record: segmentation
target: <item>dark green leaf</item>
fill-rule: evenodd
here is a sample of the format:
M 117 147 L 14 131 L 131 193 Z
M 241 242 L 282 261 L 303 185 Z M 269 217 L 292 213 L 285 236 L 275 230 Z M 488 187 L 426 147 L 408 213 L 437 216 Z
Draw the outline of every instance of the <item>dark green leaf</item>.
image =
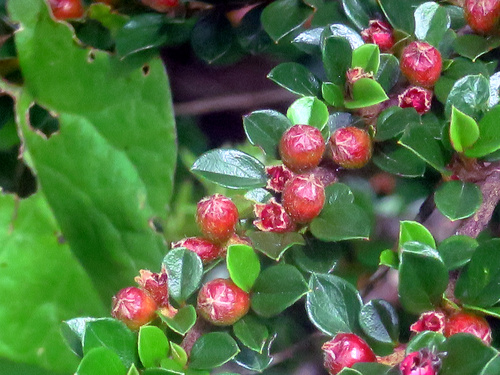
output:
M 307 53 L 312 54 L 319 53 L 320 51 L 321 35 L 324 29 L 323 27 L 319 27 L 315 28 L 311 28 L 301 33 L 294 38 L 293 43 L 300 49 Z
M 228 149 L 216 149 L 207 152 L 199 157 L 191 167 L 191 171 L 195 174 L 227 188 L 240 189 L 248 189 L 266 186 L 267 178 L 264 165 L 257 159 L 241 151 Z
M 333 83 L 340 86 L 344 85 L 346 73 L 351 64 L 352 50 L 348 40 L 339 36 L 332 36 L 325 39 L 322 49 L 322 59 L 328 80 Z
M 354 195 L 351 190 L 348 186 L 342 183 L 336 183 L 331 185 L 330 185 L 325 188 L 325 206 L 332 205 L 336 203 L 344 203 L 349 204 L 354 203 Z
M 419 333 L 414 337 L 411 340 L 408 344 L 406 351 L 407 354 L 417 351 L 421 349 L 426 348 L 433 350 L 441 350 L 445 341 L 445 337 L 441 334 L 436 332 L 430 331 L 424 331 Z
M 138 352 L 141 362 L 145 368 L 152 367 L 158 367 L 162 359 L 167 357 L 169 350 L 169 342 L 163 331 L 159 328 L 155 326 L 146 326 L 148 325 L 140 327 L 138 339 Z
M 425 2 L 425 0 L 402 0 L 398 1 L 388 0 L 380 0 L 379 3 L 384 13 L 389 21 L 395 29 L 398 29 L 403 31 L 410 35 L 414 33 L 415 29 L 415 25 L 414 12 L 417 7 L 421 4 Z
M 252 350 L 257 352 L 262 353 L 265 343 L 269 336 L 268 330 L 266 326 L 260 322 L 260 320 L 255 317 L 251 315 L 247 315 L 241 319 L 233 325 L 233 331 L 235 335 L 244 345 Z
M 75 318 L 70 320 L 64 321 L 61 327 L 61 332 L 67 344 L 74 353 L 79 357 L 83 357 L 83 339 L 87 322 L 95 320 L 95 318 L 87 317 L 83 317 L 81 318 Z
M 400 73 L 399 65 L 399 61 L 394 55 L 390 54 L 380 54 L 380 63 L 378 71 L 375 75 L 375 80 L 380 83 L 385 92 L 388 92 L 392 89 L 399 79 Z
M 420 117 L 414 108 L 401 108 L 397 106 L 392 106 L 381 112 L 377 119 L 376 133 L 375 138 L 376 141 L 384 141 L 395 137 L 403 133 L 407 126 L 413 123 L 420 123 Z
M 222 332 L 212 332 L 201 336 L 195 343 L 191 351 L 190 360 L 190 368 L 197 369 L 211 369 L 222 365 L 235 357 L 240 351 L 235 341 L 229 334 Z
M 304 124 L 313 126 L 321 130 L 324 128 L 328 121 L 329 113 L 326 105 L 320 100 L 317 97 L 303 97 L 295 101 L 287 110 L 287 116 L 293 124 Z
M 436 47 L 438 47 L 439 43 L 450 26 L 451 20 L 445 8 L 432 1 L 420 5 L 414 12 L 415 24 L 415 35 L 418 39 L 423 40 Z
M 416 242 L 406 242 L 401 249 L 401 261 L 399 269 L 399 291 L 400 301 L 403 307 L 408 311 L 414 313 L 419 313 L 434 309 L 440 301 L 448 283 L 448 273 L 446 268 L 437 251 L 426 245 Z
M 306 308 L 309 318 L 318 329 L 327 334 L 333 336 L 340 332 L 352 332 L 356 328 L 359 314 L 362 305 L 360 297 L 356 288 L 340 277 L 332 275 L 317 274 L 313 274 L 310 279 L 309 284 L 310 291 L 307 296 L 306 303 Z
M 453 105 L 452 110 L 450 129 L 450 137 L 452 145 L 455 150 L 459 152 L 463 152 L 470 147 L 476 142 L 479 137 L 479 130 L 478 125 L 475 120 L 471 117 L 463 113 L 457 109 Z
M 178 310 L 175 316 L 170 318 L 170 317 L 160 314 L 160 318 L 166 323 L 169 328 L 181 335 L 185 335 L 193 326 L 195 324 L 197 315 L 194 306 L 190 305 L 186 305 Z
M 333 106 L 338 107 L 343 106 L 344 101 L 343 92 L 342 88 L 335 84 L 328 82 L 324 82 L 321 87 L 322 95 L 325 101 L 329 104 Z
M 374 80 L 369 78 L 362 78 L 354 82 L 352 92 L 353 100 L 345 103 L 346 108 L 353 109 L 368 107 L 385 101 L 389 99 L 384 90 L 380 84 Z
M 351 47 L 351 50 L 354 50 L 364 44 L 364 42 L 360 35 L 355 31 L 349 27 L 343 24 L 332 24 L 325 28 L 322 33 L 321 38 L 321 48 L 324 49 L 326 39 L 332 37 L 336 37 L 343 38 L 348 41 Z
M 347 367 L 345 367 L 337 374 L 342 375 L 363 375 L 362 373 L 354 369 Z
M 268 268 L 261 273 L 254 286 L 251 300 L 252 308 L 256 313 L 265 317 L 277 315 L 300 299 L 308 291 L 306 283 L 302 275 L 294 266 L 288 265 L 276 265 Z
M 497 37 L 490 37 L 486 38 L 475 34 L 464 34 L 466 35 L 461 35 L 454 41 L 453 46 L 454 51 L 460 55 L 468 58 L 474 61 L 481 56 L 487 53 L 500 45 L 500 39 Z
M 500 149 L 500 130 L 498 126 L 498 117 L 500 113 L 500 105 L 497 105 L 487 112 L 479 122 L 479 138 L 470 149 L 465 151 L 465 155 L 469 157 L 483 157 L 499 149 Z
M 393 344 L 397 343 L 399 336 L 399 323 L 397 314 L 393 307 L 387 302 L 383 300 L 371 300 L 360 309 L 359 322 L 361 328 L 366 335 L 377 342 Z
M 359 371 L 364 375 L 390 375 L 389 371 L 391 370 L 391 367 L 387 365 L 375 362 L 359 362 L 354 364 L 352 368 L 357 370 Z
M 246 135 L 249 140 L 253 145 L 261 147 L 265 153 L 271 157 L 277 157 L 278 148 L 279 142 L 284 132 L 292 125 L 286 116 L 274 110 L 261 110 L 259 111 L 255 111 L 243 117 L 243 123 Z
M 292 258 L 295 264 L 301 269 L 306 272 L 313 273 L 323 273 L 327 274 L 332 272 L 337 262 L 342 255 L 343 251 L 341 244 L 327 243 L 312 238 L 307 240 L 307 244 L 303 246 L 297 245 L 293 246 L 290 252 Z
M 378 71 L 380 64 L 380 51 L 378 46 L 374 44 L 365 44 L 355 49 L 352 53 L 352 61 L 351 65 L 353 69 L 357 67 L 362 68 L 366 72 L 372 72 L 375 76 Z
M 469 262 L 472 255 L 478 246 L 478 242 L 474 239 L 464 235 L 456 235 L 448 238 L 439 244 L 437 249 L 442 259 L 448 270 L 453 270 L 463 266 Z
M 232 281 L 239 287 L 248 293 L 251 289 L 260 272 L 260 264 L 259 259 L 252 247 L 245 245 L 229 245 L 227 252 L 227 267 Z
M 321 87 L 319 80 L 303 65 L 293 62 L 289 62 L 280 64 L 271 70 L 267 77 L 282 87 L 283 87 L 295 94 L 303 96 L 319 96 Z
M 474 252 L 468 265 L 461 274 L 456 284 L 455 295 L 458 298 L 464 303 L 481 307 L 491 307 L 500 301 L 500 253 L 498 250 L 500 243 L 500 239 L 494 239 L 480 244 Z
M 299 28 L 309 17 L 313 13 L 313 9 L 299 0 L 277 0 L 267 6 L 262 13 L 261 20 L 263 27 L 273 40 L 277 42 L 284 37 Z
M 235 362 L 242 367 L 252 371 L 261 372 L 265 370 L 273 362 L 273 358 L 270 354 L 271 346 L 274 341 L 277 335 L 275 334 L 267 340 L 261 353 L 252 350 L 244 346 L 241 351 L 235 358 Z
M 163 260 L 163 264 L 166 268 L 168 275 L 168 284 L 170 296 L 179 302 L 185 301 L 199 287 L 203 273 L 203 267 L 202 262 L 198 255 L 192 251 L 182 248 L 177 248 L 169 251 Z
M 369 9 L 367 9 L 367 3 L 361 0 L 342 0 L 342 5 L 345 13 L 351 22 L 360 30 L 362 30 L 368 27 L 370 18 Z
M 500 356 L 498 355 L 497 355 L 491 359 L 481 371 L 482 372 L 478 375 L 495 375 L 500 373 Z
M 263 9 L 265 9 L 266 4 L 264 3 L 252 9 L 245 14 L 240 24 L 235 30 L 240 46 L 246 51 L 253 55 L 256 55 L 264 53 L 274 45 L 274 41 L 272 40 L 264 29 L 261 22 L 261 16 Z
M 451 117 L 452 105 L 462 112 L 472 117 L 476 118 L 482 114 L 488 107 L 489 99 L 489 83 L 488 79 L 481 75 L 468 75 L 455 82 L 446 100 L 445 110 L 447 117 Z
M 305 244 L 303 236 L 297 232 L 279 233 L 255 231 L 256 232 L 250 232 L 248 235 L 252 242 L 254 248 L 260 251 L 270 258 L 275 260 L 279 260 L 285 252 L 287 250 L 294 245 L 301 245 Z
M 403 147 L 385 146 L 373 155 L 373 163 L 383 170 L 393 174 L 405 177 L 419 177 L 423 176 L 426 168 L 426 163 L 414 153 L 408 149 Z
M 487 346 L 478 338 L 469 334 L 457 334 L 448 338 L 444 344 L 443 349 L 447 354 L 443 359 L 442 363 L 442 367 L 439 373 L 441 375 L 478 375 L 481 371 L 492 358 L 499 354 L 494 348 Z
M 76 371 L 75 375 L 123 375 L 127 374 L 127 368 L 124 366 L 119 357 L 114 351 L 106 347 L 95 347 L 88 353 L 85 356 L 80 363 Z
M 474 214 L 482 203 L 482 194 L 478 186 L 472 183 L 459 181 L 449 181 L 440 186 L 436 192 L 434 198 L 436 205 L 440 212 L 452 221 L 469 217 Z
M 419 242 L 428 246 L 434 249 L 436 248 L 436 244 L 434 239 L 432 235 L 427 228 L 421 224 L 417 222 L 413 221 L 400 221 L 399 244 L 399 248 L 403 247 L 406 242 L 414 241 Z

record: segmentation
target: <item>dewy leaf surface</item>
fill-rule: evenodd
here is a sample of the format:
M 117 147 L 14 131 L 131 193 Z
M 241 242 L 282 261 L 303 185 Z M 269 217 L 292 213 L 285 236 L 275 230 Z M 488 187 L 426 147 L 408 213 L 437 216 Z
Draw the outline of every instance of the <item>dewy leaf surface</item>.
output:
M 35 171 L 42 189 L 71 248 L 88 272 L 106 300 L 121 287 L 127 285 L 140 268 L 150 268 L 160 262 L 164 248 L 161 239 L 149 228 L 148 221 L 155 216 L 164 218 L 172 190 L 172 181 L 176 157 L 175 131 L 168 80 L 160 60 L 151 61 L 147 67 L 134 69 L 105 52 L 87 50 L 78 46 L 67 24 L 55 22 L 50 18 L 46 4 L 41 0 L 18 0 L 9 2 L 9 11 L 13 20 L 21 23 L 15 39 L 25 86 L 22 97 L 17 100 L 17 119 L 23 134 L 28 159 Z M 29 124 L 27 112 L 34 101 L 58 115 L 60 131 L 47 140 L 35 133 Z

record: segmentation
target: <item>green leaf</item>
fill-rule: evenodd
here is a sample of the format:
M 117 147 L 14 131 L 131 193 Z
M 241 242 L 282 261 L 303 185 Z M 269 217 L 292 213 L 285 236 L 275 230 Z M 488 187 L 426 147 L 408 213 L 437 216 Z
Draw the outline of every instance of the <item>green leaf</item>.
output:
M 331 37 L 335 37 L 342 38 L 348 41 L 352 51 L 364 44 L 364 42 L 359 33 L 344 24 L 332 24 L 327 27 L 325 27 L 321 35 L 320 44 L 322 51 L 325 47 L 325 41 Z M 351 54 L 349 52 L 349 60 Z M 340 53 L 340 51 L 337 52 Z
M 381 148 L 373 157 L 374 164 L 383 170 L 390 173 L 404 177 L 423 177 L 426 167 L 426 163 L 414 153 L 407 148 L 390 145 Z
M 320 82 L 306 67 L 301 64 L 293 62 L 289 62 L 280 64 L 271 70 L 267 77 L 277 84 L 295 94 L 303 96 L 319 96 L 321 86 Z
M 222 332 L 212 332 L 201 336 L 194 344 L 190 356 L 190 368 L 197 369 L 211 369 L 220 366 L 234 358 L 240 351 L 235 341 L 229 334 Z
M 399 336 L 399 323 L 397 314 L 393 307 L 386 301 L 382 300 L 372 300 L 361 308 L 359 316 L 359 323 L 361 328 L 366 335 L 377 342 L 393 344 L 397 343 Z
M 271 346 L 274 341 L 277 335 L 275 334 L 267 340 L 261 353 L 252 350 L 246 347 L 243 347 L 240 353 L 236 356 L 234 360 L 238 365 L 251 371 L 260 372 L 264 371 L 273 362 L 273 358 L 270 354 Z
M 301 245 L 305 244 L 303 236 L 297 232 L 279 233 L 255 231 L 256 232 L 250 232 L 248 235 L 252 242 L 254 248 L 258 250 L 270 258 L 278 261 L 288 249 L 297 244 Z
M 482 203 L 482 194 L 478 186 L 474 183 L 458 181 L 450 181 L 442 184 L 435 193 L 434 199 L 437 207 L 441 213 L 452 221 L 470 217 L 475 213 Z
M 282 38 L 298 29 L 309 17 L 313 13 L 313 9 L 299 0 L 277 0 L 267 6 L 262 13 L 261 20 L 263 26 L 265 30 L 275 42 L 279 42 Z
M 449 28 L 451 23 L 450 16 L 445 8 L 432 1 L 420 5 L 414 12 L 415 24 L 415 36 L 419 39 L 425 41 L 438 48 L 440 42 Z
M 388 375 L 391 368 L 390 366 L 381 363 L 373 362 L 359 362 L 354 364 L 352 368 L 359 371 L 364 375 Z
M 173 342 L 170 342 L 171 352 L 170 357 L 181 366 L 183 367 L 186 365 L 188 358 L 186 351 L 179 345 Z
M 392 106 L 381 112 L 377 119 L 376 133 L 375 138 L 376 141 L 384 141 L 395 137 L 403 133 L 406 128 L 409 124 L 420 122 L 420 117 L 414 108 L 401 108 L 397 106 Z
M 497 251 L 500 244 L 500 239 L 495 239 L 481 243 L 472 256 L 468 265 L 461 274 L 456 284 L 455 292 L 455 296 L 463 302 L 474 306 L 485 307 L 491 307 L 500 301 L 500 253 Z
M 352 92 L 353 100 L 345 103 L 345 107 L 349 109 L 355 109 L 367 107 L 383 102 L 389 99 L 384 90 L 380 84 L 374 80 L 369 78 L 362 78 L 354 82 Z
M 252 55 L 259 55 L 268 51 L 274 45 L 274 41 L 270 37 L 264 29 L 261 22 L 261 15 L 266 5 L 265 3 L 257 6 L 248 11 L 243 17 L 239 25 L 235 31 L 239 44 L 244 50 Z
M 358 317 L 362 306 L 361 299 L 355 287 L 340 277 L 332 275 L 316 274 L 312 274 L 309 283 L 310 291 L 307 296 L 306 303 L 306 308 L 309 318 L 317 328 L 326 334 L 333 336 L 340 332 L 353 332 L 356 328 L 358 321 Z
M 493 357 L 484 367 L 479 375 L 494 375 L 500 373 L 500 356 L 496 355 L 498 356 Z
M 449 271 L 463 266 L 469 262 L 472 255 L 478 246 L 478 242 L 474 239 L 464 235 L 456 235 L 448 238 L 439 244 L 437 249 L 444 263 Z
M 260 320 L 255 317 L 251 315 L 247 315 L 241 319 L 233 325 L 233 330 L 234 334 L 244 345 L 250 349 L 262 354 L 266 341 L 270 335 L 266 326 L 260 322 Z
M 157 264 L 165 250 L 161 237 L 153 232 L 147 222 L 153 217 L 165 218 L 172 191 L 177 149 L 169 84 L 163 64 L 159 59 L 152 60 L 144 69 L 131 69 L 129 65 L 104 51 L 93 50 L 91 54 L 75 42 L 73 33 L 66 23 L 53 21 L 44 0 L 20 0 L 8 3 L 12 22 L 19 22 L 20 31 L 15 36 L 25 90 L 17 102 L 17 117 L 24 141 L 24 150 L 65 237 L 75 255 L 88 272 L 105 301 L 132 279 L 140 268 L 150 268 Z M 29 126 L 27 113 L 34 100 L 59 117 L 60 132 L 47 139 L 42 137 Z
M 450 129 L 450 137 L 453 148 L 458 152 L 463 152 L 470 147 L 476 142 L 479 137 L 479 130 L 478 125 L 475 120 L 471 117 L 463 113 L 454 107 L 452 107 L 452 111 Z
M 322 95 L 325 101 L 330 105 L 338 107 L 343 106 L 344 101 L 343 92 L 342 88 L 339 86 L 330 82 L 324 82 L 321 87 Z
M 500 101 L 500 72 L 498 72 L 490 76 L 490 92 L 489 107 L 493 107 L 499 103 Z
M 479 35 L 473 34 L 464 34 L 466 35 L 461 35 L 456 38 L 453 44 L 453 48 L 455 52 L 462 56 L 466 57 L 474 61 L 483 55 L 496 48 L 500 45 L 500 39 L 495 36 L 486 38 Z
M 362 68 L 366 72 L 371 72 L 375 75 L 378 71 L 380 64 L 380 51 L 378 46 L 374 44 L 365 44 L 355 49 L 352 53 L 352 58 L 351 67 L 354 68 L 358 67 Z
M 168 275 L 168 284 L 170 296 L 179 302 L 185 301 L 199 287 L 203 273 L 203 266 L 201 260 L 197 254 L 189 250 L 182 248 L 177 248 L 169 251 L 163 260 L 163 264 L 166 268 Z
M 136 364 L 132 364 L 127 373 L 127 375 L 140 375 L 140 374 L 135 365 Z
M 354 369 L 347 367 L 345 367 L 337 374 L 342 375 L 363 375 L 362 373 Z
M 167 316 L 160 314 L 160 318 L 167 324 L 167 326 L 175 332 L 181 335 L 185 335 L 194 325 L 197 317 L 195 308 L 191 305 L 186 305 L 178 310 L 175 316 L 171 318 Z
M 95 318 L 87 317 L 81 317 L 68 320 L 63 322 L 61 328 L 61 332 L 67 344 L 73 352 L 79 357 L 83 357 L 83 339 L 87 322 L 95 320 Z
M 442 366 L 439 375 L 453 375 L 457 374 L 464 375 L 475 375 L 480 373 L 481 371 L 491 359 L 498 355 L 498 351 L 491 347 L 487 346 L 478 338 L 469 334 L 457 334 L 448 338 L 443 346 L 443 351 L 447 353 L 442 362 Z
M 260 272 L 260 264 L 259 259 L 252 247 L 245 245 L 229 245 L 227 252 L 227 267 L 232 281 L 239 287 L 248 293 L 251 289 Z
M 487 110 L 489 101 L 489 80 L 480 74 L 478 75 L 468 75 L 456 81 L 453 86 L 446 100 L 445 111 L 447 118 L 451 116 L 452 107 L 454 106 L 459 110 L 469 116 L 476 118 L 480 116 L 483 112 Z
M 384 265 L 390 267 L 394 269 L 398 269 L 399 267 L 399 259 L 397 255 L 397 253 L 392 250 L 388 249 L 384 250 L 380 253 L 380 259 L 379 263 L 380 265 Z
M 428 129 L 419 124 L 411 123 L 406 129 L 399 143 L 413 152 L 419 157 L 437 170 L 444 173 L 446 162 L 442 149 L 439 143 L 430 133 Z
M 369 9 L 367 9 L 367 3 L 361 0 L 342 0 L 343 9 L 346 15 L 349 19 L 359 30 L 363 30 L 369 26 L 370 14 Z
M 332 36 L 324 39 L 322 50 L 322 59 L 328 80 L 337 85 L 344 86 L 346 73 L 350 66 L 352 54 L 352 50 L 348 40 L 339 36 Z
M 137 340 L 136 335 L 120 321 L 110 318 L 102 318 L 87 322 L 83 339 L 83 351 L 85 356 L 93 349 L 99 347 L 105 347 L 111 349 L 117 354 L 124 365 L 128 368 L 131 364 L 136 362 L 137 358 L 137 348 L 136 350 Z
M 194 174 L 222 186 L 233 189 L 248 189 L 266 186 L 267 178 L 264 165 L 258 160 L 252 156 L 238 150 L 224 149 L 215 149 L 207 152 L 200 156 L 194 163 L 191 170 Z
M 290 252 L 292 258 L 295 264 L 302 270 L 309 273 L 331 273 L 343 253 L 343 248 L 342 244 L 328 243 L 313 238 L 309 238 L 304 246 L 298 245 L 293 246 Z
M 419 223 L 414 221 L 400 221 L 399 244 L 399 248 L 403 247 L 406 242 L 415 241 L 427 245 L 432 248 L 436 248 L 436 244 L 434 239 L 432 235 L 429 230 Z
M 400 73 L 399 65 L 399 61 L 394 55 L 390 54 L 380 54 L 380 63 L 378 71 L 375 75 L 375 80 L 380 83 L 385 92 L 388 92 L 392 89 L 399 79 Z
M 421 349 L 426 348 L 433 350 L 441 350 L 446 339 L 442 334 L 436 332 L 430 331 L 424 331 L 419 333 L 414 337 L 411 340 L 408 344 L 406 351 L 407 354 L 417 351 Z
M 263 271 L 258 278 L 253 288 L 253 292 L 251 300 L 252 309 L 258 314 L 265 317 L 270 317 L 280 313 L 300 299 L 308 291 L 306 283 L 302 275 L 294 266 L 288 265 L 272 266 Z
M 399 291 L 400 301 L 403 307 L 408 311 L 414 313 L 419 313 L 434 309 L 440 301 L 448 283 L 448 273 L 446 268 L 437 251 L 424 244 L 416 242 L 406 242 L 401 249 L 401 260 L 399 270 Z
M 162 359 L 167 357 L 169 350 L 169 342 L 163 331 L 159 328 L 155 326 L 142 326 L 139 331 L 138 342 L 138 352 L 141 362 L 145 368 L 159 366 Z
M 246 135 L 252 145 L 261 147 L 266 154 L 272 157 L 278 157 L 278 145 L 283 134 L 292 124 L 285 115 L 273 110 L 261 110 L 259 111 L 255 111 L 243 117 L 243 124 Z
M 500 105 L 497 105 L 488 111 L 479 122 L 479 138 L 470 149 L 465 151 L 465 155 L 469 157 L 482 157 L 500 149 L 500 131 L 498 125 L 498 117 L 500 114 Z
M 304 97 L 295 101 L 287 110 L 287 118 L 294 124 L 304 124 L 313 126 L 321 130 L 324 128 L 328 121 L 329 113 L 326 105 L 322 101 L 315 97 Z
M 75 375 L 127 375 L 127 368 L 125 367 L 116 353 L 107 347 L 96 347 L 89 352 L 81 361 L 76 371 Z
M 415 29 L 415 25 L 414 12 L 417 7 L 421 4 L 425 2 L 425 0 L 401 0 L 396 2 L 392 0 L 380 0 L 379 3 L 385 15 L 393 27 L 403 31 L 410 35 L 414 33 Z
M 1 193 L 0 198 L 0 238 L 2 245 L 0 252 L 1 264 L 4 265 L 0 274 L 0 318 L 3 326 L 0 332 L 0 356 L 16 362 L 42 366 L 53 372 L 74 372 L 78 363 L 78 358 L 72 354 L 60 333 L 60 322 L 80 314 L 100 316 L 105 314 L 107 309 L 101 302 L 92 282 L 70 250 L 68 245 L 60 242 L 59 229 L 50 208 L 41 193 L 37 193 L 26 199 L 20 200 L 12 195 L 5 195 Z M 72 342 L 78 347 L 79 338 L 81 347 L 81 326 L 89 319 L 83 319 L 72 332 L 80 332 Z

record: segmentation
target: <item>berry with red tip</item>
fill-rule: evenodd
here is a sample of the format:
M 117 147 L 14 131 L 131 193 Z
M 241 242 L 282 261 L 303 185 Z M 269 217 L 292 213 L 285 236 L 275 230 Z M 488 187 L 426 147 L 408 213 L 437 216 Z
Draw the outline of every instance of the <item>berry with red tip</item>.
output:
M 111 315 L 115 318 L 123 322 L 131 329 L 136 329 L 150 322 L 155 318 L 157 306 L 153 298 L 145 291 L 136 287 L 128 287 L 119 291 L 112 299 L 112 308 Z
M 339 333 L 331 340 L 327 342 L 321 347 L 324 352 L 324 366 L 331 375 L 338 374 L 343 368 L 350 367 L 359 362 L 376 362 L 376 357 L 374 353 L 367 343 L 358 336 L 352 333 Z
M 431 108 L 432 91 L 417 86 L 413 86 L 406 89 L 403 93 L 398 96 L 398 103 L 399 107 L 404 108 L 414 108 L 420 115 L 427 113 Z
M 214 242 L 219 243 L 223 242 L 229 239 L 235 231 L 235 228 L 238 221 L 238 210 L 234 203 L 228 198 L 220 194 L 217 194 L 204 198 L 198 202 L 197 207 L 196 220 L 201 230 L 205 236 Z
M 410 330 L 413 332 L 417 333 L 425 331 L 430 331 L 437 332 L 443 334 L 445 327 L 445 316 L 443 313 L 435 311 L 432 311 L 423 313 L 415 323 L 411 325 Z
M 279 150 L 283 163 L 292 171 L 298 173 L 304 172 L 317 166 L 321 160 L 325 149 L 325 144 L 320 130 L 312 126 L 306 125 L 294 125 L 285 132 L 281 138 L 279 146 Z
M 372 152 L 372 142 L 370 136 L 367 131 L 354 127 L 344 127 L 336 130 L 331 136 L 329 142 L 334 162 L 345 168 L 352 169 L 360 168 L 367 164 L 371 158 Z
M 487 345 L 491 344 L 492 338 L 492 334 L 491 329 L 487 321 L 483 317 L 469 313 L 460 312 L 450 316 L 447 320 L 444 335 L 447 337 L 459 333 L 469 333 L 481 339 Z
M 80 18 L 84 15 L 84 9 L 81 0 L 48 0 L 53 14 L 56 19 L 62 20 Z
M 307 223 L 314 219 L 322 210 L 325 200 L 325 191 L 323 183 L 316 177 L 312 174 L 308 175 L 298 175 L 289 181 L 287 183 L 283 191 L 282 200 L 283 207 L 295 223 Z
M 169 305 L 168 280 L 168 276 L 164 268 L 161 273 L 154 273 L 149 270 L 140 270 L 140 275 L 134 279 L 142 289 L 146 291 L 153 299 L 158 307 L 162 308 Z
M 199 313 L 204 319 L 213 324 L 221 326 L 232 325 L 246 314 L 250 307 L 250 299 L 249 294 L 244 291 L 234 284 L 231 280 L 218 278 L 207 283 L 200 289 L 197 300 L 197 309 Z
M 274 166 L 266 167 L 266 172 L 268 179 L 266 188 L 267 188 L 276 192 L 281 193 L 287 181 L 293 177 L 293 173 L 283 165 Z
M 283 233 L 293 231 L 295 227 L 294 223 L 281 204 L 277 203 L 275 199 L 271 198 L 269 202 L 265 204 L 256 204 L 254 207 L 254 213 L 257 219 L 253 223 L 259 230 L 267 232 Z
M 159 12 L 167 12 L 178 5 L 179 4 L 179 0 L 141 0 L 142 3 L 147 6 Z
M 220 257 L 222 252 L 222 248 L 218 245 L 206 239 L 199 237 L 190 237 L 171 244 L 171 248 L 178 248 L 183 247 L 197 254 L 205 264 L 210 262 Z
M 499 29 L 500 11 L 500 0 L 465 0 L 464 7 L 464 12 L 465 18 L 469 26 L 477 33 L 486 34 L 498 33 Z
M 369 43 L 378 45 L 381 51 L 385 52 L 391 49 L 395 43 L 395 39 L 393 35 L 393 30 L 391 26 L 387 23 L 383 21 L 377 20 L 370 20 L 368 28 L 361 31 L 361 35 L 365 43 Z
M 400 62 L 400 68 L 402 72 L 411 83 L 418 86 L 427 87 L 432 87 L 436 82 L 439 79 L 442 67 L 442 60 L 440 52 L 434 47 L 426 42 L 418 41 L 414 41 L 407 46 L 403 51 Z
M 418 351 L 408 354 L 400 364 L 400 368 L 402 375 L 436 375 L 439 371 L 441 367 L 441 359 L 427 348 L 424 348 Z

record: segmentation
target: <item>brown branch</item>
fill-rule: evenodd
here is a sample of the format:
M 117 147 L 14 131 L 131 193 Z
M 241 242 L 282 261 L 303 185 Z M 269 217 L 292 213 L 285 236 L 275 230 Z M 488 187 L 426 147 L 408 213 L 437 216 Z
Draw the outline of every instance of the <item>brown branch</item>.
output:
M 192 348 L 194 344 L 207 330 L 208 325 L 202 318 L 198 318 L 194 326 L 188 331 L 183 340 L 181 346 L 186 352 L 189 356 Z

